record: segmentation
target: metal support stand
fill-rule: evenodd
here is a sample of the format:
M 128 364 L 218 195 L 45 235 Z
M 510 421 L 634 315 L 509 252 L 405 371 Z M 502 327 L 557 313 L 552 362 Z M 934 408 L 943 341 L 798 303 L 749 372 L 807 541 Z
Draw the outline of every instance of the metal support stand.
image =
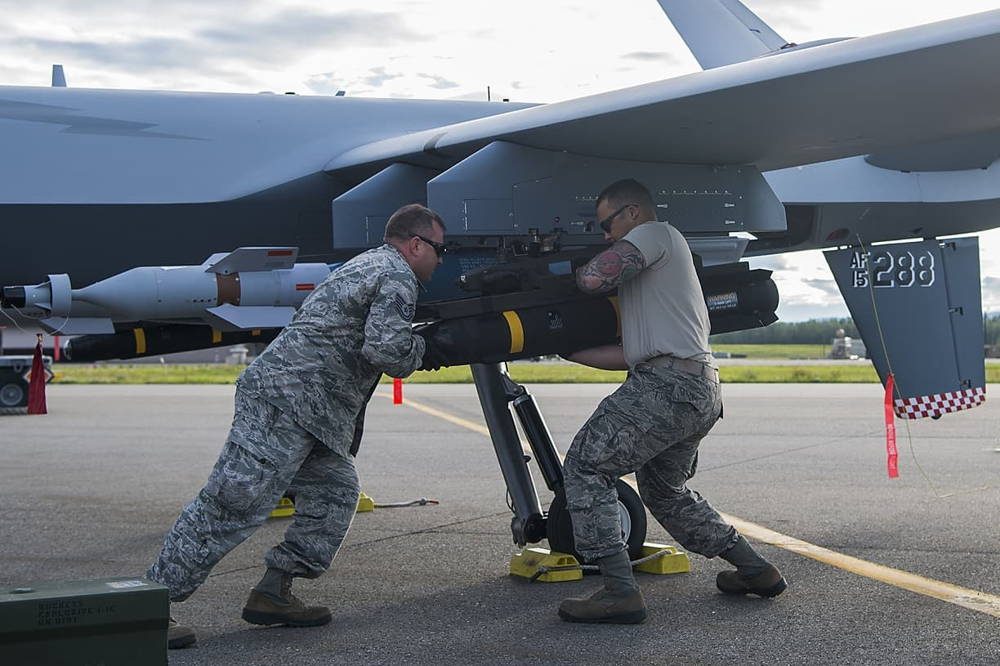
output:
M 531 448 L 548 489 L 553 492 L 560 492 L 563 487 L 563 478 L 562 465 L 549 431 L 533 397 L 522 385 L 517 384 L 504 375 L 504 379 L 507 384 L 509 395 L 513 396 L 512 405 Z
M 562 488 L 563 481 L 561 465 L 549 432 L 533 398 L 524 387 L 511 380 L 507 374 L 506 364 L 471 364 L 471 370 L 490 435 L 514 510 L 511 526 L 514 542 L 520 546 L 546 539 L 546 517 L 541 509 L 528 464 L 531 458 L 523 451 L 510 408 L 511 402 L 538 463 L 547 487 L 554 492 Z

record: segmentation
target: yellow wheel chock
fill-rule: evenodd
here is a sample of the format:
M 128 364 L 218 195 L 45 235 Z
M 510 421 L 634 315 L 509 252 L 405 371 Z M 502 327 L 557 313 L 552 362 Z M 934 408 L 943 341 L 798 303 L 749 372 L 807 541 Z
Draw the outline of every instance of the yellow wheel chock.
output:
M 295 511 L 294 503 L 289 497 L 283 496 L 279 501 L 276 507 L 270 513 L 268 518 L 282 518 L 291 517 Z
M 640 561 L 651 556 L 656 556 L 635 566 L 635 570 L 652 574 L 673 574 L 690 572 L 691 568 L 688 554 L 673 546 L 646 542 L 643 545 L 640 556 Z M 658 556 L 659 552 L 664 554 Z
M 575 557 L 569 554 L 552 552 L 547 549 L 538 547 L 528 547 L 511 558 L 509 574 L 543 582 L 559 582 L 579 580 L 584 576 L 579 563 Z
M 374 499 L 363 492 L 361 492 L 359 498 L 356 513 L 361 513 L 374 511 L 375 507 L 375 503 Z
M 583 568 L 573 555 L 551 551 L 540 547 L 529 547 L 511 557 L 509 574 L 534 581 L 549 582 L 562 582 L 580 580 L 583 576 Z M 660 575 L 690 572 L 690 559 L 686 553 L 673 546 L 653 543 L 644 543 L 639 559 L 634 566 L 637 571 Z
M 284 518 L 293 516 L 295 511 L 293 500 L 286 496 L 283 496 L 277 505 L 269 515 L 269 518 Z M 362 491 L 359 497 L 356 513 L 370 512 L 375 509 L 375 500 Z

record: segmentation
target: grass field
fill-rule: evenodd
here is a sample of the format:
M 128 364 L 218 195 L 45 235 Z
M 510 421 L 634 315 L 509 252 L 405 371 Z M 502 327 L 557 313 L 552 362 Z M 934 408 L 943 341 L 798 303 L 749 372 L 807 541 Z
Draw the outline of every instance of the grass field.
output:
M 56 382 L 62 384 L 228 384 L 234 382 L 242 368 L 238 366 L 218 365 L 171 365 L 61 365 L 56 367 Z M 724 383 L 869 383 L 878 381 L 876 373 L 870 365 L 853 365 L 794 366 L 725 366 L 721 368 L 721 378 Z M 509 365 L 510 376 L 516 381 L 523 383 L 619 383 L 624 380 L 625 372 L 595 370 L 581 366 L 559 363 L 518 363 Z M 434 372 L 417 372 L 407 379 L 407 383 L 471 383 L 471 372 L 468 366 L 458 366 Z M 987 382 L 1000 382 L 1000 365 L 987 365 Z
M 795 344 L 720 344 L 711 346 L 715 353 L 726 352 L 737 357 L 745 357 L 751 359 L 773 359 L 788 360 L 825 359 L 830 349 L 829 345 Z
M 243 366 L 211 364 L 106 364 L 84 365 L 60 364 L 55 366 L 56 382 L 63 384 L 228 384 L 234 382 Z M 719 370 L 724 383 L 866 383 L 879 381 L 871 364 L 821 365 L 724 366 Z M 535 363 L 513 363 L 509 365 L 510 376 L 516 381 L 524 383 L 621 383 L 626 372 L 597 370 L 569 363 Z M 749 359 L 799 360 L 824 358 L 829 348 L 825 345 L 715 345 L 714 351 L 742 355 Z M 458 366 L 434 372 L 416 372 L 406 380 L 410 383 L 472 383 L 469 366 Z M 987 382 L 1000 382 L 1000 364 L 987 364 Z

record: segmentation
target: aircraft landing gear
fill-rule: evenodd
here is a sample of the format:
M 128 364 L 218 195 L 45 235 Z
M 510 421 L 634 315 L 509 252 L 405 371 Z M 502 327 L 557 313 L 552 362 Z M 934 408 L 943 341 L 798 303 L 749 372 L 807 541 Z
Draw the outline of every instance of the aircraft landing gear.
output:
M 645 508 L 639 495 L 630 485 L 619 479 L 617 483 L 619 516 L 622 527 L 622 536 L 631 559 L 638 559 L 641 555 L 647 529 Z M 566 505 L 565 495 L 561 492 L 557 492 L 551 504 L 547 516 L 547 537 L 551 550 L 573 554 L 580 561 L 585 564 L 591 563 L 582 559 L 575 549 L 571 518 Z
M 562 466 L 550 434 L 533 398 L 524 387 L 511 380 L 507 373 L 505 364 L 472 364 L 471 369 L 484 415 L 512 504 L 514 514 L 511 527 L 514 542 L 521 547 L 548 538 L 552 550 L 576 555 L 570 517 L 565 505 Z M 639 556 L 646 534 L 646 520 L 645 509 L 637 493 L 627 484 L 619 480 L 616 485 L 619 496 L 619 508 L 624 538 L 633 559 Z M 548 489 L 556 494 L 547 514 L 542 512 L 528 463 L 532 458 L 522 449 L 511 411 L 511 406 L 518 419 Z

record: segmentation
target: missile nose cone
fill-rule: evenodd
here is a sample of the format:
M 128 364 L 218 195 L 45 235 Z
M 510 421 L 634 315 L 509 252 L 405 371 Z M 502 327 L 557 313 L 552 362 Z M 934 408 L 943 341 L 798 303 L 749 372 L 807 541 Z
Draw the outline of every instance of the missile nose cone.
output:
M 8 287 L 3 287 L 2 294 L 0 294 L 0 307 L 6 307 L 23 308 L 26 304 L 26 289 L 22 286 L 12 286 Z

